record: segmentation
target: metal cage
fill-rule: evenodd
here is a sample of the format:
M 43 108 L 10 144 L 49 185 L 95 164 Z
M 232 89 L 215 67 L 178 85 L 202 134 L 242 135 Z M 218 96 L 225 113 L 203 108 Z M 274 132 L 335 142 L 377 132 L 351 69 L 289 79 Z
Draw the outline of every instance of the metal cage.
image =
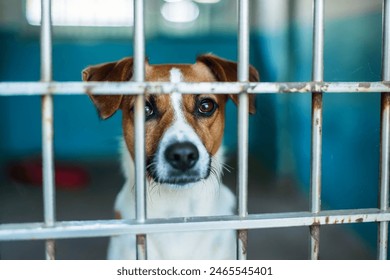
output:
M 313 58 L 312 81 L 305 83 L 248 83 L 249 49 L 249 0 L 239 0 L 238 57 L 238 83 L 201 83 L 197 84 L 183 83 L 178 84 L 149 82 L 144 81 L 145 36 L 144 31 L 144 0 L 134 0 L 134 81 L 118 83 L 74 82 L 52 82 L 51 0 L 42 0 L 41 49 L 41 82 L 0 82 L 0 96 L 31 95 L 42 95 L 42 135 L 43 173 L 44 219 L 43 223 L 0 224 L 0 241 L 23 240 L 46 240 L 46 259 L 55 259 L 55 239 L 106 236 L 126 234 L 137 234 L 137 259 L 146 259 L 147 234 L 177 231 L 232 229 L 237 230 L 237 259 L 246 259 L 247 233 L 248 229 L 291 227 L 302 226 L 310 228 L 310 259 L 319 259 L 320 226 L 328 224 L 349 223 L 378 223 L 377 259 L 387 259 L 388 245 L 388 224 L 390 219 L 389 200 L 390 158 L 390 0 L 383 0 L 382 81 L 366 83 L 360 82 L 339 82 L 329 83 L 323 81 L 324 25 L 324 0 L 313 0 Z M 179 218 L 164 220 L 146 219 L 145 192 L 144 93 L 168 94 L 174 91 L 184 94 L 193 93 L 195 88 L 198 93 L 226 93 L 239 95 L 238 125 L 238 207 L 236 215 L 220 217 Z M 136 150 L 136 219 L 131 221 L 125 220 L 69 221 L 65 222 L 56 221 L 55 202 L 53 135 L 53 94 L 80 94 L 86 92 L 97 94 L 132 94 L 137 95 L 135 110 Z M 309 211 L 271 214 L 248 214 L 247 206 L 248 192 L 247 186 L 248 154 L 248 94 L 286 94 L 295 92 L 312 94 L 312 135 L 311 158 L 311 206 Z M 381 92 L 381 132 L 379 204 L 375 209 L 362 209 L 321 211 L 322 106 L 322 94 L 331 92 L 368 93 Z

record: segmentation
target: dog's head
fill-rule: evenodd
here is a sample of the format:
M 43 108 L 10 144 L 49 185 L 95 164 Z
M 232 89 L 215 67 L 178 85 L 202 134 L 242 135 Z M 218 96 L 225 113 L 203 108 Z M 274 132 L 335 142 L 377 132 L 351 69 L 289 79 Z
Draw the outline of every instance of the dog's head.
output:
M 147 176 L 150 180 L 171 185 L 182 185 L 196 182 L 208 177 L 211 169 L 211 160 L 218 150 L 221 144 L 224 130 L 224 115 L 226 101 L 230 98 L 237 104 L 238 95 L 190 94 L 182 95 L 178 93 L 168 95 L 146 95 L 145 112 L 146 121 L 145 125 L 146 135 Z M 237 64 L 212 55 L 203 55 L 198 57 L 195 64 L 182 64 L 150 65 L 146 61 L 145 66 L 145 77 L 147 81 L 174 82 L 230 82 L 237 81 Z M 134 159 L 134 109 L 135 97 L 130 95 L 90 95 L 102 119 L 110 118 L 117 110 L 122 109 L 122 122 L 125 141 L 130 154 Z M 83 70 L 83 81 L 130 81 L 133 73 L 133 58 L 125 58 L 120 61 L 91 66 Z M 250 70 L 250 81 L 258 81 L 259 77 L 257 72 L 251 65 Z M 249 112 L 253 114 L 255 110 L 254 95 L 249 95 Z

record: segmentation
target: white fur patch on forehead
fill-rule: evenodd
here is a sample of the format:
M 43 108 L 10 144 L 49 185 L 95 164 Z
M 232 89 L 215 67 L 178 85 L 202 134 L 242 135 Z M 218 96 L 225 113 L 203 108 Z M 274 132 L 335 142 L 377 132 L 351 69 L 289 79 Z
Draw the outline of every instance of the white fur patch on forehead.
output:
M 188 132 L 188 130 L 191 130 L 190 134 L 195 134 L 192 131 L 192 130 L 188 124 L 185 119 L 184 113 L 182 110 L 182 97 L 180 93 L 172 93 L 171 96 L 171 101 L 174 109 L 175 121 L 173 125 L 174 129 L 175 128 L 177 140 L 180 141 L 184 141 L 185 137 L 185 136 Z
M 184 115 L 184 114 L 182 111 L 182 97 L 180 93 L 176 93 L 176 92 L 171 94 L 171 101 L 174 109 L 175 119 L 176 121 L 181 122 L 185 122 Z
M 177 68 L 172 68 L 170 71 L 170 82 L 175 83 L 179 83 L 183 81 L 183 79 L 182 72 Z
M 171 101 L 174 109 L 176 122 L 185 123 L 184 115 L 182 111 L 182 97 L 180 93 L 175 92 L 171 94 Z M 174 83 L 178 83 L 182 81 L 183 78 L 182 73 L 179 69 L 173 67 L 170 71 L 170 82 Z

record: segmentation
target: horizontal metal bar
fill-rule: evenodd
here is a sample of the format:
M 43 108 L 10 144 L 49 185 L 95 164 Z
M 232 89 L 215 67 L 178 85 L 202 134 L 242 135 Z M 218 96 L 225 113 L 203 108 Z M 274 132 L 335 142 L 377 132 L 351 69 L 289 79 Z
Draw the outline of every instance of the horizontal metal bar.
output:
M 54 227 L 45 227 L 43 223 L 30 223 L 8 224 L 0 225 L 0 241 L 31 240 L 76 238 L 93 237 L 98 237 L 129 234 L 144 234 L 174 232 L 182 232 L 212 230 L 225 230 L 273 228 L 281 228 L 301 226 L 359 223 L 378 222 L 390 221 L 390 211 L 381 211 L 378 209 L 355 209 L 351 210 L 341 210 L 323 211 L 317 214 L 306 212 L 272 213 L 273 214 L 251 214 L 244 218 L 237 216 L 204 217 L 186 218 L 160 219 L 150 219 L 141 224 L 135 220 L 107 220 L 85 221 L 76 221 L 56 222 Z
M 183 94 L 205 94 L 209 93 L 214 94 L 238 94 L 245 91 L 252 94 L 281 93 L 305 93 L 318 92 L 341 93 L 356 93 L 365 92 L 369 93 L 382 92 L 390 92 L 390 82 L 307 82 L 275 83 L 260 83 L 230 82 L 222 83 L 218 82 L 212 83 L 183 83 L 153 82 L 53 82 L 49 83 L 43 82 L 2 82 L 0 85 L 0 96 L 21 95 L 33 95 L 56 94 L 65 95 L 80 94 L 85 92 L 89 94 L 129 94 L 133 95 L 140 94 L 147 92 L 151 94 L 168 94 L 174 92 L 179 92 Z

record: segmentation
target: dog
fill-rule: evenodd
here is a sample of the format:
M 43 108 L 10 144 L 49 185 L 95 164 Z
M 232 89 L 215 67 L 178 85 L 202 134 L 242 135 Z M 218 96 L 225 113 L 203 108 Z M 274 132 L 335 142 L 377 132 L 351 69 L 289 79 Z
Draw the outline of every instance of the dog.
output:
M 235 213 L 235 195 L 220 181 L 224 166 L 222 142 L 225 120 L 225 105 L 229 98 L 237 104 L 239 96 L 226 94 L 187 94 L 173 93 L 169 95 L 145 95 L 145 122 L 147 219 L 231 215 Z M 236 259 L 236 234 L 234 230 L 184 232 L 153 234 L 147 234 L 147 259 Z M 89 95 L 102 119 L 110 118 L 118 109 L 122 111 L 123 144 L 122 153 L 122 166 L 126 181 L 115 201 L 115 216 L 119 219 L 135 219 L 134 168 L 134 109 L 135 97 L 130 95 Z M 237 81 L 237 63 L 223 59 L 211 54 L 199 55 L 194 64 L 174 64 L 152 65 L 145 61 L 145 81 L 151 81 L 179 83 L 184 82 L 230 82 Z M 133 59 L 129 57 L 117 61 L 88 67 L 82 71 L 83 81 L 131 81 L 133 73 Z M 108 259 L 136 259 L 136 237 L 131 234 L 111 237 L 108 250 Z M 259 75 L 255 68 L 250 66 L 249 71 L 250 81 L 254 82 L 259 81 Z M 249 113 L 255 113 L 255 95 L 249 95 Z

